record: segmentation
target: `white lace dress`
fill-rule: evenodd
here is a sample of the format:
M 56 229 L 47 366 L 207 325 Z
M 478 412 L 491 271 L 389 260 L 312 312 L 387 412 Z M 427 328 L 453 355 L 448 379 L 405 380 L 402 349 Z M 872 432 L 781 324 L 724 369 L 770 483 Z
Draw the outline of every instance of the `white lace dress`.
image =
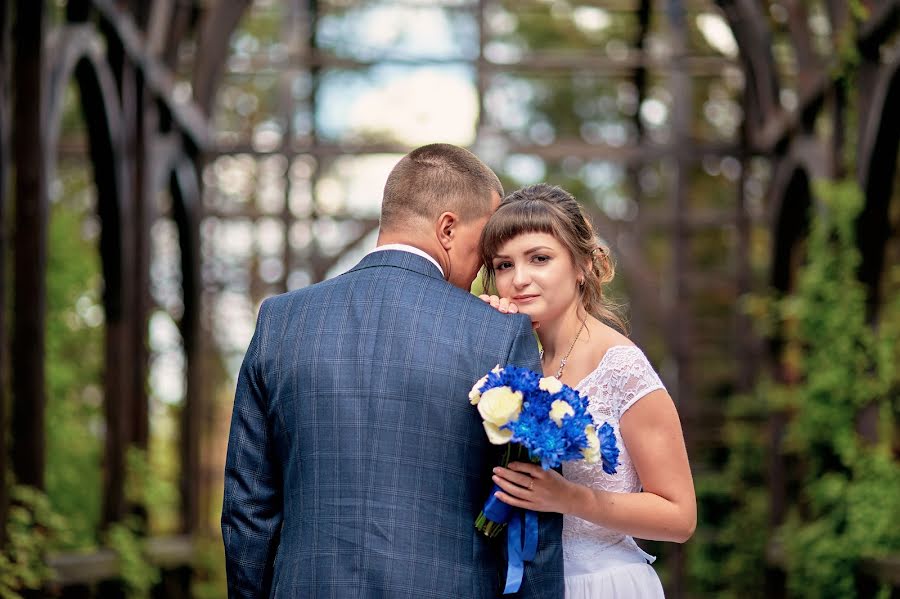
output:
M 591 599 L 600 598 L 619 599 L 663 597 L 663 589 L 651 564 L 656 559 L 638 547 L 633 538 L 573 516 L 564 516 L 563 543 L 566 599 Z M 590 411 L 598 425 L 608 422 L 614 429 L 620 453 L 617 474 L 605 474 L 599 464 L 589 464 L 579 461 L 564 463 L 563 470 L 565 477 L 574 482 L 605 491 L 627 493 L 640 491 L 642 485 L 619 431 L 619 420 L 625 411 L 652 391 L 665 387 L 641 350 L 634 346 L 612 346 L 604 355 L 598 366 L 577 385 L 576 389 L 588 397 Z

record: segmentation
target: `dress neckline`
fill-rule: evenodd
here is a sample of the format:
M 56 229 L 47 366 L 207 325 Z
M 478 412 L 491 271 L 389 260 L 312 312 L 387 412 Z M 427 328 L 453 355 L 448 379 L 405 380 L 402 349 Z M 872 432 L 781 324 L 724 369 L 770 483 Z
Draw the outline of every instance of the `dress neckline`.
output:
M 577 389 L 596 373 L 600 370 L 609 355 L 615 350 L 622 348 L 637 348 L 637 346 L 632 344 L 631 345 L 621 344 L 616 344 L 611 346 L 606 350 L 595 368 L 583 377 L 573 388 Z

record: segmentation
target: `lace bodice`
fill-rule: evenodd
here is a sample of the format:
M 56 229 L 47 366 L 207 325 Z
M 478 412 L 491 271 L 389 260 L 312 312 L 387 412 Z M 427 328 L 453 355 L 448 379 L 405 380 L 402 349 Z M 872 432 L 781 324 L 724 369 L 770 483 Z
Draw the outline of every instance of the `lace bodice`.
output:
M 606 491 L 628 493 L 641 491 L 641 482 L 620 434 L 619 421 L 623 413 L 636 402 L 651 392 L 665 387 L 641 350 L 634 346 L 618 345 L 608 349 L 596 369 L 586 376 L 575 388 L 589 399 L 588 408 L 598 426 L 607 422 L 613 427 L 620 452 L 616 474 L 610 475 L 603 472 L 600 464 L 589 464 L 582 461 L 566 462 L 563 467 L 565 477 L 574 482 Z M 628 560 L 631 553 L 636 560 L 652 559 L 639 549 L 631 537 L 572 516 L 564 516 L 563 547 L 568 571 L 570 564 L 595 565 L 604 562 L 604 552 L 613 555 L 618 560 Z

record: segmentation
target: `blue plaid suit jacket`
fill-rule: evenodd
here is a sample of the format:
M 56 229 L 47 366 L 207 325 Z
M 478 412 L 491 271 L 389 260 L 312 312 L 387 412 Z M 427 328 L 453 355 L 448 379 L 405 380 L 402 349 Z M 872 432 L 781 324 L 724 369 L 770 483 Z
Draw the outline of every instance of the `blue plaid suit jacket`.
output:
M 538 352 L 527 316 L 501 314 L 475 297 L 445 282 L 432 262 L 411 253 L 388 249 L 368 255 L 354 269 L 332 280 L 266 300 L 260 308 L 257 326 L 239 375 L 227 454 L 222 523 L 230 598 L 486 598 L 500 595 L 505 575 L 504 538 L 488 542 L 472 525 L 491 487 L 491 470 L 498 450 L 487 443 L 477 411 L 466 400 L 473 383 L 496 365 L 510 363 L 540 371 Z M 519 598 L 563 597 L 562 516 L 546 514 L 541 516 L 538 557 L 527 565 Z

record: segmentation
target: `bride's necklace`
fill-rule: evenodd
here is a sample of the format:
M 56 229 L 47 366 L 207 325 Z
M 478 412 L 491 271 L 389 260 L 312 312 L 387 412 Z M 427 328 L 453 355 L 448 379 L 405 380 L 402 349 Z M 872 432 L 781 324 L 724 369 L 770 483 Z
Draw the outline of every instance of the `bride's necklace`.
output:
M 568 350 L 560 362 L 559 368 L 555 376 L 559 380 L 567 363 L 567 360 L 573 349 L 575 344 L 581 333 L 586 326 L 586 320 L 584 320 Z M 540 353 L 541 360 L 543 358 L 544 352 L 541 348 Z

